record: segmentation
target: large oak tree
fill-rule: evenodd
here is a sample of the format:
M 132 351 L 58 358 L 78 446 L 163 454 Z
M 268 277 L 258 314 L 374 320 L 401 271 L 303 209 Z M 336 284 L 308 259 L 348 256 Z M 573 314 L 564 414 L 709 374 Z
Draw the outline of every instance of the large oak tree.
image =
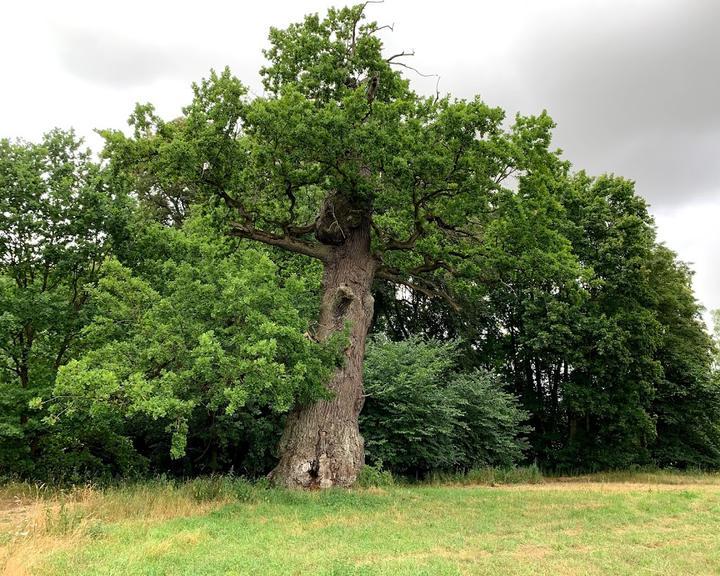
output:
M 332 398 L 297 407 L 289 417 L 280 445 L 280 460 L 273 474 L 275 482 L 292 487 L 352 485 L 364 461 L 363 440 L 358 429 L 358 417 L 363 405 L 362 367 L 366 336 L 373 317 L 372 282 L 381 281 L 459 306 L 450 289 L 451 279 L 460 277 L 472 282 L 491 281 L 479 278 L 473 264 L 483 242 L 483 228 L 496 207 L 498 196 L 528 186 L 546 186 L 564 167 L 549 148 L 552 122 L 548 116 L 518 117 L 509 129 L 502 110 L 485 105 L 479 98 L 465 100 L 416 94 L 401 73 L 411 71 L 406 53 L 385 54 L 380 36 L 387 28 L 364 20 L 365 5 L 330 10 L 324 19 L 313 14 L 283 30 L 271 29 L 268 65 L 261 70 L 264 95 L 254 96 L 227 70 L 194 86 L 195 97 L 180 119 L 163 123 L 148 106 L 138 107 L 132 119 L 136 134 L 128 139 L 118 132 L 106 132 L 108 157 L 132 179 L 139 195 L 171 208 L 199 198 L 215 198 L 229 208 L 228 233 L 319 260 L 323 267 L 321 304 L 315 328 L 308 337 L 322 341 L 339 332 L 346 331 L 345 361 L 328 383 Z

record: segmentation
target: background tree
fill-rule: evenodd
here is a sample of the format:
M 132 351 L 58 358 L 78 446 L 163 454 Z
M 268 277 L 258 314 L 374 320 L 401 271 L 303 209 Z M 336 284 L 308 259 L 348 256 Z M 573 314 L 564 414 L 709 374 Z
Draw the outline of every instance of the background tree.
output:
M 647 463 L 649 459 L 648 447 L 655 437 L 654 424 L 649 410 L 656 383 L 662 372 L 656 353 L 660 337 L 660 326 L 652 307 L 650 270 L 648 264 L 655 238 L 653 223 L 644 200 L 635 194 L 632 182 L 607 175 L 593 180 L 582 173 L 573 178 L 563 202 L 573 227 L 568 229 L 574 252 L 580 262 L 592 271 L 592 280 L 588 288 L 588 297 L 581 307 L 581 319 L 576 332 L 575 348 L 579 353 L 571 364 L 563 392 L 568 429 L 568 439 L 560 461 L 571 468 L 601 467 L 624 467 L 633 463 Z
M 543 188 L 527 178 L 523 189 L 503 196 L 485 229 L 483 247 L 476 265 L 482 276 L 496 282 L 455 287 L 456 294 L 464 294 L 462 313 L 428 302 L 423 295 L 402 294 L 402 302 L 381 296 L 382 307 L 375 325 L 401 340 L 413 333 L 426 333 L 441 339 L 462 337 L 465 342 L 463 365 L 492 368 L 501 372 L 530 415 L 532 453 L 543 467 L 569 470 L 617 468 L 654 463 L 664 466 L 716 466 L 717 385 L 711 370 L 712 347 L 699 315 L 699 307 L 692 294 L 688 269 L 666 248 L 656 243 L 654 225 L 644 201 L 635 194 L 631 182 L 615 177 L 590 178 L 581 173 Z
M 701 318 L 701 310 L 692 291 L 692 273 L 686 265 L 677 261 L 675 254 L 664 246 L 655 246 L 650 262 L 654 300 L 653 305 L 660 323 L 662 338 L 656 354 L 664 372 L 656 385 L 651 411 L 656 422 L 656 440 L 651 449 L 654 462 L 661 466 L 715 468 L 720 465 L 720 383 L 713 369 L 714 345 Z
M 110 193 L 101 173 L 74 133 L 55 130 L 46 135 L 40 144 L 0 140 L 0 447 L 0 465 L 2 469 L 29 474 L 42 469 L 46 457 L 55 460 L 74 452 L 73 447 L 92 436 L 81 429 L 66 432 L 64 445 L 49 440 L 43 420 L 44 411 L 30 408 L 29 403 L 34 397 L 49 395 L 58 369 L 81 344 L 79 336 L 83 327 L 89 320 L 88 291 L 98 280 L 103 260 L 111 248 L 113 238 L 122 234 L 126 205 L 123 199 Z M 95 430 L 97 438 L 104 436 Z

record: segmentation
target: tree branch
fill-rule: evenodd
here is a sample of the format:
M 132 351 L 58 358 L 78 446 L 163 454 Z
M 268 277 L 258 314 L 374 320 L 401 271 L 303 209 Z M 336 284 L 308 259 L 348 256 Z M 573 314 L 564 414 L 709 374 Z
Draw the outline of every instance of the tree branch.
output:
M 388 64 L 400 66 L 407 69 L 412 71 L 419 75 L 419 76 L 428 78 L 429 77 L 437 77 L 437 74 L 429 74 L 423 73 L 414 67 L 401 62 L 392 61 Z
M 448 235 L 453 235 L 457 237 L 465 237 L 480 241 L 481 239 L 480 235 L 476 234 L 464 229 L 459 228 L 444 221 L 440 216 L 433 214 L 427 214 L 425 219 L 429 222 L 435 223 L 440 229 L 448 233 Z
M 409 56 L 413 56 L 415 55 L 415 51 L 413 50 L 409 52 L 407 52 L 403 51 L 399 53 L 393 55 L 384 60 L 388 63 L 390 63 L 397 58 L 402 57 Z
M 323 261 L 327 260 L 330 254 L 330 248 L 322 244 L 303 240 L 293 237 L 288 234 L 281 236 L 245 226 L 234 221 L 230 226 L 231 228 L 230 235 L 257 241 L 270 245 L 277 246 L 292 252 L 299 253 Z
M 435 271 L 441 269 L 446 270 L 452 274 L 456 274 L 455 269 L 446 262 L 442 260 L 438 260 L 434 261 L 427 260 L 423 265 L 418 266 L 414 268 L 409 271 L 410 275 L 418 274 Z
M 316 222 L 314 219 L 313 221 L 304 225 L 296 225 L 288 224 L 283 227 L 287 235 L 294 237 L 303 236 L 310 233 L 314 231 L 316 227 Z
M 424 284 L 420 284 L 413 279 L 406 278 L 399 270 L 392 269 L 382 265 L 376 272 L 375 277 L 381 279 L 386 280 L 392 283 L 405 286 L 410 289 L 421 293 L 430 298 L 442 298 L 456 312 L 460 311 L 460 305 L 452 298 L 448 292 L 440 288 L 434 283 L 422 278 L 417 279 Z
M 391 251 L 396 250 L 400 251 L 403 250 L 411 250 L 415 247 L 417 239 L 420 237 L 421 233 L 417 229 L 405 240 L 400 240 L 396 238 L 392 237 L 389 238 L 383 247 L 383 250 Z
M 394 23 L 392 24 L 388 24 L 375 27 L 376 28 L 368 29 L 367 32 L 369 34 L 374 34 L 380 31 L 387 29 L 394 32 Z

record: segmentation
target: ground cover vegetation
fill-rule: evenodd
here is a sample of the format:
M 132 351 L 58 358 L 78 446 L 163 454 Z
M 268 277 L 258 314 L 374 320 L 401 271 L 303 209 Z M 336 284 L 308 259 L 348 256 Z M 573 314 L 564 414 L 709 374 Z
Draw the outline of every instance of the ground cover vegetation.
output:
M 203 478 L 182 482 L 158 480 L 101 488 L 80 485 L 65 491 L 26 484 L 6 485 L 0 493 L 0 564 L 8 575 L 179 574 L 292 574 L 308 572 L 325 575 L 464 574 L 532 575 L 537 574 L 716 574 L 720 569 L 720 494 L 717 474 L 656 472 L 607 474 L 545 480 L 534 472 L 516 469 L 516 476 L 501 477 L 501 470 L 486 469 L 471 482 L 452 484 L 444 477 L 442 485 L 403 484 L 352 490 L 294 491 L 250 484 L 242 479 L 226 477 Z
M 553 123 L 547 114 L 511 118 L 480 100 L 420 95 L 411 90 L 408 54 L 385 54 L 381 39 L 388 29 L 365 20 L 363 5 L 312 15 L 284 30 L 272 29 L 262 76 L 264 96 L 255 96 L 228 70 L 214 72 L 194 86 L 194 97 L 178 119 L 160 119 L 149 104 L 138 105 L 130 118 L 131 131 L 102 130 L 106 145 L 96 161 L 72 131 L 52 130 L 40 143 L 0 140 L 0 476 L 63 483 L 155 476 L 188 477 L 229 472 L 290 487 L 348 486 L 368 474 L 426 478 L 491 466 L 529 464 L 558 473 L 647 466 L 708 469 L 720 466 L 720 391 L 713 340 L 706 331 L 691 285 L 692 271 L 656 239 L 653 220 L 631 181 L 612 175 L 593 177 L 575 169 L 551 146 Z

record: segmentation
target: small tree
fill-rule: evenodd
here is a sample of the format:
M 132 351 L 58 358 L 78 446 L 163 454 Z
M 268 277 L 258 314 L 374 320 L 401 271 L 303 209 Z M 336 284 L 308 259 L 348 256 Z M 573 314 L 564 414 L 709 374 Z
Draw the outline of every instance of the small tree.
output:
M 372 282 L 382 280 L 457 305 L 448 288 L 448 278 L 471 271 L 470 257 L 481 243 L 483 226 L 494 208 L 496 195 L 510 182 L 532 178 L 538 186 L 562 168 L 555 155 L 548 151 L 552 122 L 548 116 L 519 117 L 510 131 L 503 129 L 504 113 L 477 98 L 467 101 L 441 97 L 423 97 L 413 92 L 399 71 L 409 68 L 403 54 L 384 55 L 379 35 L 385 27 L 363 22 L 365 5 L 330 10 L 324 19 L 314 14 L 284 30 L 271 29 L 267 66 L 261 70 L 266 96 L 250 98 L 246 88 L 226 70 L 195 86 L 195 98 L 180 120 L 167 124 L 155 117 L 150 107 L 139 107 L 132 120 L 136 136 L 129 140 L 117 132 L 107 134 L 107 154 L 141 184 L 152 181 L 154 198 L 160 185 L 176 191 L 179 181 L 189 197 L 215 196 L 233 211 L 228 233 L 318 259 L 323 264 L 322 299 L 314 338 L 321 341 L 342 330 L 349 331 L 344 364 L 329 381 L 332 399 L 297 407 L 290 416 L 280 444 L 280 460 L 273 477 L 278 484 L 298 487 L 352 485 L 364 461 L 363 441 L 358 429 L 358 416 L 363 405 L 362 369 L 366 335 L 373 316 Z

